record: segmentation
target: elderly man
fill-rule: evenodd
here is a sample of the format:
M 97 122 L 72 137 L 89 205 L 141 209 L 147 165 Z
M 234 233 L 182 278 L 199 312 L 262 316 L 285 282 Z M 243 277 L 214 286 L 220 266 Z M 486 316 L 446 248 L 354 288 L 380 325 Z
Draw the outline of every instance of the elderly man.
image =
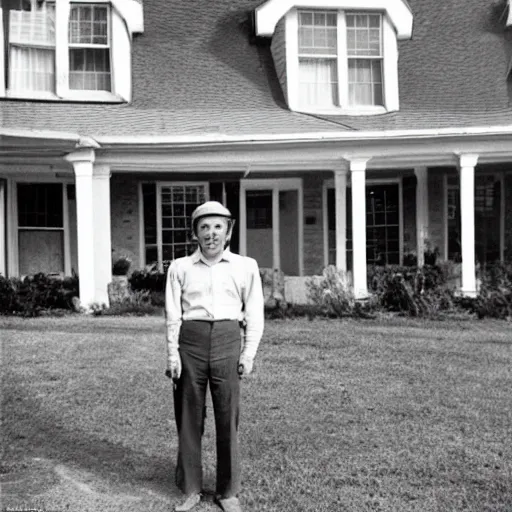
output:
M 240 464 L 238 438 L 240 379 L 251 373 L 254 360 L 263 331 L 264 317 L 262 285 L 256 260 L 229 252 L 229 246 L 234 224 L 230 211 L 218 202 L 210 201 L 197 207 L 191 218 L 193 235 L 199 247 L 192 255 L 174 260 L 168 270 L 166 288 L 166 311 L 168 366 L 166 374 L 175 381 L 174 399 L 179 445 L 176 473 L 177 486 L 184 492 L 184 502 L 174 509 L 178 512 L 190 510 L 200 501 L 202 489 L 201 440 L 204 425 L 204 413 L 206 390 L 209 383 L 212 398 L 216 429 L 217 469 L 216 495 L 217 503 L 226 512 L 241 512 L 238 496 L 240 489 Z

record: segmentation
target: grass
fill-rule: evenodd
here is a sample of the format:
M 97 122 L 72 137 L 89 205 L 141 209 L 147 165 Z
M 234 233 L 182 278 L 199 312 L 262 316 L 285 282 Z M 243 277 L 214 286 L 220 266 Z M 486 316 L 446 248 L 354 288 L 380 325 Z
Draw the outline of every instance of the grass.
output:
M 241 497 L 246 511 L 315 512 L 362 511 L 512 511 L 512 329 L 510 323 L 486 321 L 425 321 L 400 319 L 326 321 L 302 320 L 268 321 L 254 374 L 243 383 L 241 434 L 243 458 L 243 493 Z M 49 510 L 169 512 L 180 498 L 173 481 L 176 441 L 170 382 L 164 377 L 165 359 L 163 318 L 71 317 L 21 320 L 0 318 L 3 374 L 3 455 L 0 467 L 3 507 L 36 506 Z M 213 413 L 209 405 L 204 445 L 205 487 L 213 491 L 215 463 Z M 217 511 L 212 502 L 202 503 L 195 511 Z

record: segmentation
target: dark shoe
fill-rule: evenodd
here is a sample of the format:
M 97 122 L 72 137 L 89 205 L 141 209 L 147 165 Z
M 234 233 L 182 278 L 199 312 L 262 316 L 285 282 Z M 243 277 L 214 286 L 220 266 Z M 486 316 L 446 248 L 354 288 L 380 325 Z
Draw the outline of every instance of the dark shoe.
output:
M 201 494 L 199 493 L 194 493 L 188 495 L 183 503 L 180 504 L 175 507 L 175 512 L 186 512 L 194 508 L 201 500 Z
M 240 505 L 239 499 L 236 497 L 231 497 L 229 498 L 217 498 L 217 503 L 224 512 L 242 512 L 242 509 Z

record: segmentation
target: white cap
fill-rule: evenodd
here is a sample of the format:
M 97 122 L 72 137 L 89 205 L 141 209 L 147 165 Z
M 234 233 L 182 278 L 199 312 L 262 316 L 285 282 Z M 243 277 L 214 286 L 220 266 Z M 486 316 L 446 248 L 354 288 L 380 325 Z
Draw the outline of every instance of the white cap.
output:
M 195 228 L 195 224 L 199 218 L 207 216 L 220 216 L 230 218 L 232 217 L 231 212 L 224 206 L 220 203 L 216 201 L 208 201 L 198 206 L 192 213 L 191 220 L 193 228 Z

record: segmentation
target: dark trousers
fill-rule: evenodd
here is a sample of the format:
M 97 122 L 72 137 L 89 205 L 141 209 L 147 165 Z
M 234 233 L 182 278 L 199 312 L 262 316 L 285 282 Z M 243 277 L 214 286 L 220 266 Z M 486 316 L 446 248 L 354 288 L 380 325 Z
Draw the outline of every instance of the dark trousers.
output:
M 186 494 L 202 491 L 201 439 L 204 428 L 206 390 L 209 383 L 213 404 L 216 430 L 217 470 L 216 493 L 222 497 L 236 496 L 240 490 L 240 464 L 238 436 L 240 383 L 237 370 L 241 347 L 240 329 L 238 321 L 183 321 L 180 334 L 180 353 L 182 364 L 182 373 L 174 393 L 175 416 L 179 440 L 176 480 L 178 487 Z

